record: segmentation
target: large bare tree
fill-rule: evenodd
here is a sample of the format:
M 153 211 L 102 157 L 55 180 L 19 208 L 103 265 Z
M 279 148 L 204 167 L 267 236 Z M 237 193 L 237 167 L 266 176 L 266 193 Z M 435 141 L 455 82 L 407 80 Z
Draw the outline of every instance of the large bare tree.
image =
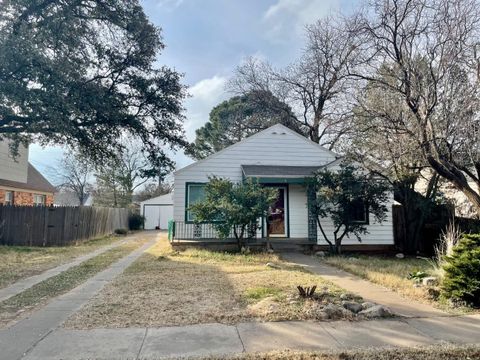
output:
M 290 65 L 281 69 L 276 69 L 269 63 L 253 58 L 247 59 L 244 64 L 237 68 L 236 75 L 231 82 L 231 87 L 234 92 L 245 94 L 255 91 L 259 94 L 272 94 L 281 101 L 270 105 L 286 104 L 287 106 L 271 109 L 275 111 L 285 111 L 300 126 L 304 129 L 309 138 L 313 141 L 332 148 L 349 127 L 346 126 L 348 116 L 346 96 L 348 92 L 347 82 L 348 78 L 348 69 L 356 59 L 356 37 L 351 37 L 346 28 L 350 23 L 340 17 L 328 17 L 318 21 L 314 24 L 306 27 L 306 44 L 301 57 Z M 260 100 L 264 105 L 269 102 Z
M 413 151 L 438 174 L 450 182 L 468 198 L 480 214 L 480 155 L 478 141 L 480 114 L 479 92 L 480 72 L 479 60 L 480 40 L 480 3 L 474 0 L 374 0 L 366 12 L 356 18 L 356 34 L 359 38 L 362 65 L 350 70 L 352 75 L 364 82 L 364 88 L 377 93 L 379 102 L 360 101 L 359 106 L 376 118 L 379 133 L 384 131 L 396 142 L 403 138 L 406 152 Z M 391 111 L 391 100 L 396 102 L 397 113 Z

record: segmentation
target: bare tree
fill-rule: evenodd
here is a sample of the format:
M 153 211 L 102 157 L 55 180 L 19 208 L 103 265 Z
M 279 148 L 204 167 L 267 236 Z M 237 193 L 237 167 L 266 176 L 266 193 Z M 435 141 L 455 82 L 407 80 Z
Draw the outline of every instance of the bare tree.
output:
M 395 135 L 392 142 L 404 137 L 410 151 L 415 151 L 438 174 L 450 182 L 470 200 L 480 216 L 480 193 L 468 183 L 473 182 L 480 187 L 480 154 L 478 145 L 480 124 L 479 84 L 480 4 L 475 0 L 373 0 L 370 10 L 356 19 L 356 35 L 360 38 L 363 66 L 351 69 L 351 74 L 364 82 L 365 88 L 375 89 L 378 95 L 388 100 L 381 106 L 371 107 L 366 101 L 358 104 L 367 111 L 375 113 L 384 128 L 389 128 L 389 134 Z M 400 112 L 395 115 L 388 109 L 389 99 L 395 99 L 400 106 Z
M 106 206 L 123 207 L 131 205 L 133 193 L 149 182 L 155 179 L 161 184 L 170 167 L 170 162 L 164 167 L 159 167 L 152 164 L 148 154 L 143 151 L 141 146 L 137 142 L 124 140 L 124 148 L 116 154 L 116 158 L 106 161 L 102 164 L 97 164 L 95 175 L 96 180 L 95 199 L 95 203 Z
M 235 92 L 245 94 L 253 91 L 266 94 L 271 93 L 281 101 L 272 105 L 287 104 L 282 108 L 275 108 L 274 111 L 283 111 L 304 129 L 312 141 L 328 146 L 332 148 L 348 128 L 346 125 L 349 113 L 346 98 L 347 92 L 348 69 L 356 59 L 356 37 L 351 37 L 346 28 L 350 22 L 340 18 L 327 17 L 318 21 L 314 24 L 306 27 L 306 46 L 300 59 L 283 69 L 276 69 L 271 65 L 254 58 L 249 59 L 237 69 L 236 75 L 230 82 L 231 89 Z M 268 105 L 268 101 L 261 102 Z
M 87 199 L 92 186 L 93 172 L 93 168 L 91 164 L 81 153 L 71 151 L 66 153 L 55 168 L 51 168 L 50 171 L 56 180 L 57 186 L 60 189 L 73 194 L 79 205 L 83 205 Z

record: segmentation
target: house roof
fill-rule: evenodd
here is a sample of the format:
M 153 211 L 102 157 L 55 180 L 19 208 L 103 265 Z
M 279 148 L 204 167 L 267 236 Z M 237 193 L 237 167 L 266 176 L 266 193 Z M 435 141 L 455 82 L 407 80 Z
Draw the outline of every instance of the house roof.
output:
M 141 205 L 146 204 L 168 205 L 173 205 L 173 194 L 171 191 L 170 193 L 158 196 L 145 200 L 140 203 Z
M 315 171 L 319 170 L 323 166 L 288 166 L 266 165 L 241 165 L 242 171 L 245 177 L 265 177 L 274 178 L 278 177 L 285 178 L 301 178 L 311 176 Z
M 339 155 L 329 150 L 291 129 L 282 124 L 275 124 L 268 128 L 258 132 L 246 138 L 223 149 L 204 158 L 175 171 L 174 174 L 178 174 L 185 170 L 198 165 L 206 161 L 216 157 L 221 154 L 228 150 L 238 146 L 244 143 L 251 141 L 262 134 L 269 132 L 273 130 L 283 132 L 287 132 L 294 135 L 300 140 L 309 144 L 316 147 L 322 151 L 331 154 L 335 158 L 339 158 Z
M 54 186 L 39 172 L 35 168 L 32 164 L 28 163 L 27 178 L 27 183 L 0 179 L 0 186 L 10 187 L 15 188 L 29 190 L 45 192 L 54 193 L 56 190 Z

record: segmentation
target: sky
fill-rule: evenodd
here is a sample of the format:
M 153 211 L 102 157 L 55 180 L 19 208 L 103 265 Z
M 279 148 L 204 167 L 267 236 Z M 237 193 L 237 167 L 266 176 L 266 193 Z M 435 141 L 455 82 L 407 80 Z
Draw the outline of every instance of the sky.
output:
M 192 142 L 195 138 L 195 130 L 207 122 L 210 109 L 233 95 L 226 90 L 226 84 L 233 74 L 236 67 L 246 58 L 252 56 L 266 60 L 278 67 L 286 66 L 300 56 L 304 42 L 303 35 L 305 25 L 315 22 L 319 18 L 338 12 L 348 13 L 358 6 L 358 0 L 140 0 L 150 21 L 162 29 L 163 40 L 166 47 L 157 59 L 158 65 L 166 65 L 183 74 L 183 83 L 188 86 L 189 97 L 185 102 L 185 111 L 186 119 L 184 126 L 188 140 Z M 62 156 L 64 150 L 59 147 L 41 147 L 33 143 L 30 147 L 30 162 L 48 177 L 48 167 L 56 164 Z M 185 166 L 193 161 L 182 153 L 171 154 L 176 162 L 177 169 Z

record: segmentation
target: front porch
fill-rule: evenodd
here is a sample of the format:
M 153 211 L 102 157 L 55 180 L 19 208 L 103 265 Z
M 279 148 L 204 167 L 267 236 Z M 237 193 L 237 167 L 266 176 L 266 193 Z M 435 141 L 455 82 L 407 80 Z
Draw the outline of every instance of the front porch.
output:
M 205 244 L 203 245 L 226 244 L 236 244 L 237 242 L 232 231 L 227 239 L 221 239 L 212 225 L 208 223 L 192 223 L 188 222 L 170 221 L 169 226 L 168 239 L 172 245 Z M 268 241 L 272 244 L 313 245 L 311 244 L 316 244 L 316 238 L 300 237 L 272 237 L 268 238 L 262 234 L 261 230 L 249 232 L 246 238 L 246 242 L 250 245 L 265 245 Z

